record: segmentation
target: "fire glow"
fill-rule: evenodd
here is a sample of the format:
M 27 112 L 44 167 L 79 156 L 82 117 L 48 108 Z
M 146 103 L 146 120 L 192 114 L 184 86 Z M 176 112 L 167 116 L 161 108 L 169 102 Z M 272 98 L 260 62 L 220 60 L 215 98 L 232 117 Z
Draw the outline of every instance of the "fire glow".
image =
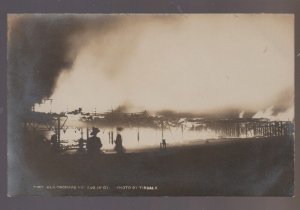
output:
M 293 93 L 294 68 L 293 63 L 293 20 L 288 16 L 260 15 L 255 18 L 247 15 L 241 15 L 237 18 L 231 15 L 181 15 L 169 16 L 167 27 L 164 20 L 147 15 L 126 15 L 121 25 L 117 24 L 105 32 L 86 28 L 81 35 L 74 36 L 69 40 L 72 45 L 77 45 L 76 58 L 70 71 L 63 71 L 58 78 L 54 92 L 51 97 L 53 101 L 53 111 L 66 111 L 67 105 L 70 111 L 80 107 L 89 112 L 103 112 L 119 106 L 126 106 L 129 112 L 145 110 L 150 111 L 171 110 L 177 112 L 201 113 L 222 111 L 229 107 L 256 112 L 272 105 L 275 99 L 280 99 L 283 89 Z M 273 119 L 291 119 L 283 113 L 273 116 L 268 109 L 257 113 L 254 117 L 266 116 Z M 77 40 L 79 36 L 82 44 L 78 47 Z M 289 106 L 294 104 L 291 98 Z
M 272 121 L 293 121 L 294 119 L 294 106 L 293 106 L 289 108 L 283 112 L 280 112 L 276 114 L 274 114 L 273 106 L 270 107 L 264 110 L 259 111 L 252 117 L 255 118 L 266 118 Z

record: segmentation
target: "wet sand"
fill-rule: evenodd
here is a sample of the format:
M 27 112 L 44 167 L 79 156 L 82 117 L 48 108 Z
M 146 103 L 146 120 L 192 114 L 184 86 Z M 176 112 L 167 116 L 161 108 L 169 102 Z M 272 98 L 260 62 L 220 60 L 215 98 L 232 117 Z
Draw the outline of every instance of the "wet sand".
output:
M 159 147 L 136 152 L 132 152 L 123 154 L 105 153 L 93 158 L 89 157 L 85 154 L 67 155 L 55 155 L 45 152 L 36 153 L 28 152 L 27 161 L 34 173 L 38 175 L 36 179 L 30 181 L 36 185 L 61 186 L 84 186 L 85 189 L 57 189 L 45 190 L 31 189 L 33 186 L 28 186 L 30 193 L 34 194 L 65 195 L 147 195 L 156 196 L 160 195 L 167 196 L 287 196 L 293 195 L 294 170 L 293 136 L 285 137 L 242 139 L 226 139 L 203 141 L 195 141 L 189 145 L 179 146 L 170 146 L 165 150 L 160 150 Z M 109 186 L 106 190 L 101 189 L 95 190 L 85 188 L 88 186 Z M 149 186 L 147 191 L 143 186 Z M 136 187 L 138 189 L 127 189 Z

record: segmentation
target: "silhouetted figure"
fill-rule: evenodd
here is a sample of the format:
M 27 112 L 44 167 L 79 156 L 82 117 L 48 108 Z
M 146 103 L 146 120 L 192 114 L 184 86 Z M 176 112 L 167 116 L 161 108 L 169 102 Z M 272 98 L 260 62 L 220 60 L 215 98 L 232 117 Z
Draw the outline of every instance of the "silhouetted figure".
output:
M 59 152 L 59 148 L 60 146 L 58 142 L 57 135 L 58 134 L 53 134 L 51 137 L 50 141 L 51 143 L 51 151 L 54 152 Z
M 162 142 L 160 144 L 160 149 L 166 149 L 166 140 L 164 139 L 162 139 Z
M 118 153 L 123 153 L 124 151 L 124 149 L 122 145 L 122 139 L 121 134 L 117 134 L 117 136 L 115 142 L 115 151 Z
M 87 149 L 87 153 L 90 155 L 95 155 L 99 154 L 100 150 L 101 147 L 102 149 L 102 144 L 100 139 L 101 138 L 97 137 L 97 133 L 101 131 L 97 128 L 94 128 L 93 126 L 92 131 L 90 134 L 92 136 L 88 138 L 87 141 L 86 147 Z
M 82 138 L 81 137 L 78 141 L 78 145 L 79 149 L 78 147 L 78 152 L 83 152 L 84 150 L 84 139 Z

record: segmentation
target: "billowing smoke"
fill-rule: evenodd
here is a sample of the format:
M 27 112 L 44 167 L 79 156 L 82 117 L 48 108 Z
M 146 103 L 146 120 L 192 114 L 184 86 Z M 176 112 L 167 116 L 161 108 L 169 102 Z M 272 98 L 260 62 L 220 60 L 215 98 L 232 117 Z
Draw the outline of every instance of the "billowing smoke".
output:
M 10 99 L 16 100 L 16 104 L 22 104 L 22 107 L 14 107 L 14 111 L 28 109 L 35 103 L 49 97 L 53 98 L 54 111 L 65 111 L 68 106 L 70 110 L 81 107 L 85 110 L 105 111 L 122 106 L 129 110 L 141 110 L 145 109 L 153 111 L 169 110 L 174 112 L 209 113 L 229 112 L 236 109 L 234 115 L 238 116 L 241 111 L 245 110 L 245 115 L 273 106 L 275 115 L 293 106 L 293 65 L 293 31 L 292 16 L 286 15 L 177 15 L 23 15 L 9 15 L 8 53 L 9 69 L 9 85 Z M 288 100 L 282 100 L 288 96 Z
M 156 16 L 144 16 L 143 20 L 124 15 L 55 15 L 8 15 L 8 59 L 9 87 L 10 99 L 15 99 L 22 104 L 22 111 L 25 107 L 28 109 L 35 103 L 41 102 L 42 98 L 47 98 L 51 96 L 56 86 L 57 79 L 62 72 L 66 73 L 74 69 L 73 65 L 80 53 L 86 49 L 86 46 L 93 45 L 94 47 L 88 54 L 99 60 L 105 59 L 112 64 L 103 71 L 108 78 L 112 78 L 121 72 L 128 56 L 136 49 L 139 35 L 142 30 L 143 21 L 150 22 L 158 22 L 164 26 L 177 21 L 177 17 L 169 17 L 164 15 Z M 125 34 L 123 40 L 121 32 L 127 29 L 130 24 L 137 27 L 131 27 L 130 36 Z M 122 39 L 122 45 L 117 46 L 118 42 L 111 43 L 109 37 L 115 37 L 117 40 Z M 88 64 L 82 76 L 87 75 L 91 64 Z M 116 53 L 112 52 L 117 47 L 122 49 Z M 107 58 L 108 53 L 111 57 Z
M 292 16 L 286 15 L 219 15 L 166 15 L 164 19 L 149 15 L 143 16 L 130 15 L 120 17 L 123 21 L 105 34 L 95 31 L 88 31 L 72 38 L 72 43 L 80 41 L 84 43 L 77 51 L 77 56 L 73 64 L 71 73 L 63 72 L 58 79 L 57 85 L 53 95 L 53 110 L 60 111 L 65 111 L 67 106 L 72 110 L 82 106 L 85 111 L 92 111 L 96 108 L 100 112 L 126 105 L 128 111 L 145 110 L 160 112 L 164 110 L 183 113 L 209 113 L 221 115 L 238 117 L 241 111 L 245 111 L 244 117 L 251 117 L 259 110 L 265 109 L 273 105 L 275 113 L 283 111 L 293 105 L 293 97 L 283 100 L 287 96 L 293 95 L 294 91 L 293 82 L 293 25 Z
M 78 51 L 84 43 L 79 39 L 73 43 L 72 38 L 88 30 L 107 31 L 111 27 L 118 22 L 116 17 L 109 18 L 96 16 L 88 16 L 80 17 L 73 15 L 8 15 L 8 63 L 9 89 L 10 99 L 15 99 L 22 104 L 22 109 L 30 107 L 35 103 L 41 101 L 41 99 L 49 97 L 53 92 L 56 81 L 61 72 L 69 70 L 72 66 Z

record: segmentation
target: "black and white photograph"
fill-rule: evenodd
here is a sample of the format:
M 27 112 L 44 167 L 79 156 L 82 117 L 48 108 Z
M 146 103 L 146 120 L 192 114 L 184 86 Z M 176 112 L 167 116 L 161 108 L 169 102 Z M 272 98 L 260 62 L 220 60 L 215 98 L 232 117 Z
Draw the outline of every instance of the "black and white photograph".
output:
M 294 60 L 294 15 L 275 13 L 164 14 L 160 13 L 146 14 L 117 13 L 113 14 L 74 14 L 69 13 L 41 14 L 36 13 L 16 14 L 7 14 L 7 118 L 7 157 L 8 161 L 7 172 L 8 196 L 201 196 L 271 196 L 294 197 L 294 139 L 295 135 L 294 102 Z

